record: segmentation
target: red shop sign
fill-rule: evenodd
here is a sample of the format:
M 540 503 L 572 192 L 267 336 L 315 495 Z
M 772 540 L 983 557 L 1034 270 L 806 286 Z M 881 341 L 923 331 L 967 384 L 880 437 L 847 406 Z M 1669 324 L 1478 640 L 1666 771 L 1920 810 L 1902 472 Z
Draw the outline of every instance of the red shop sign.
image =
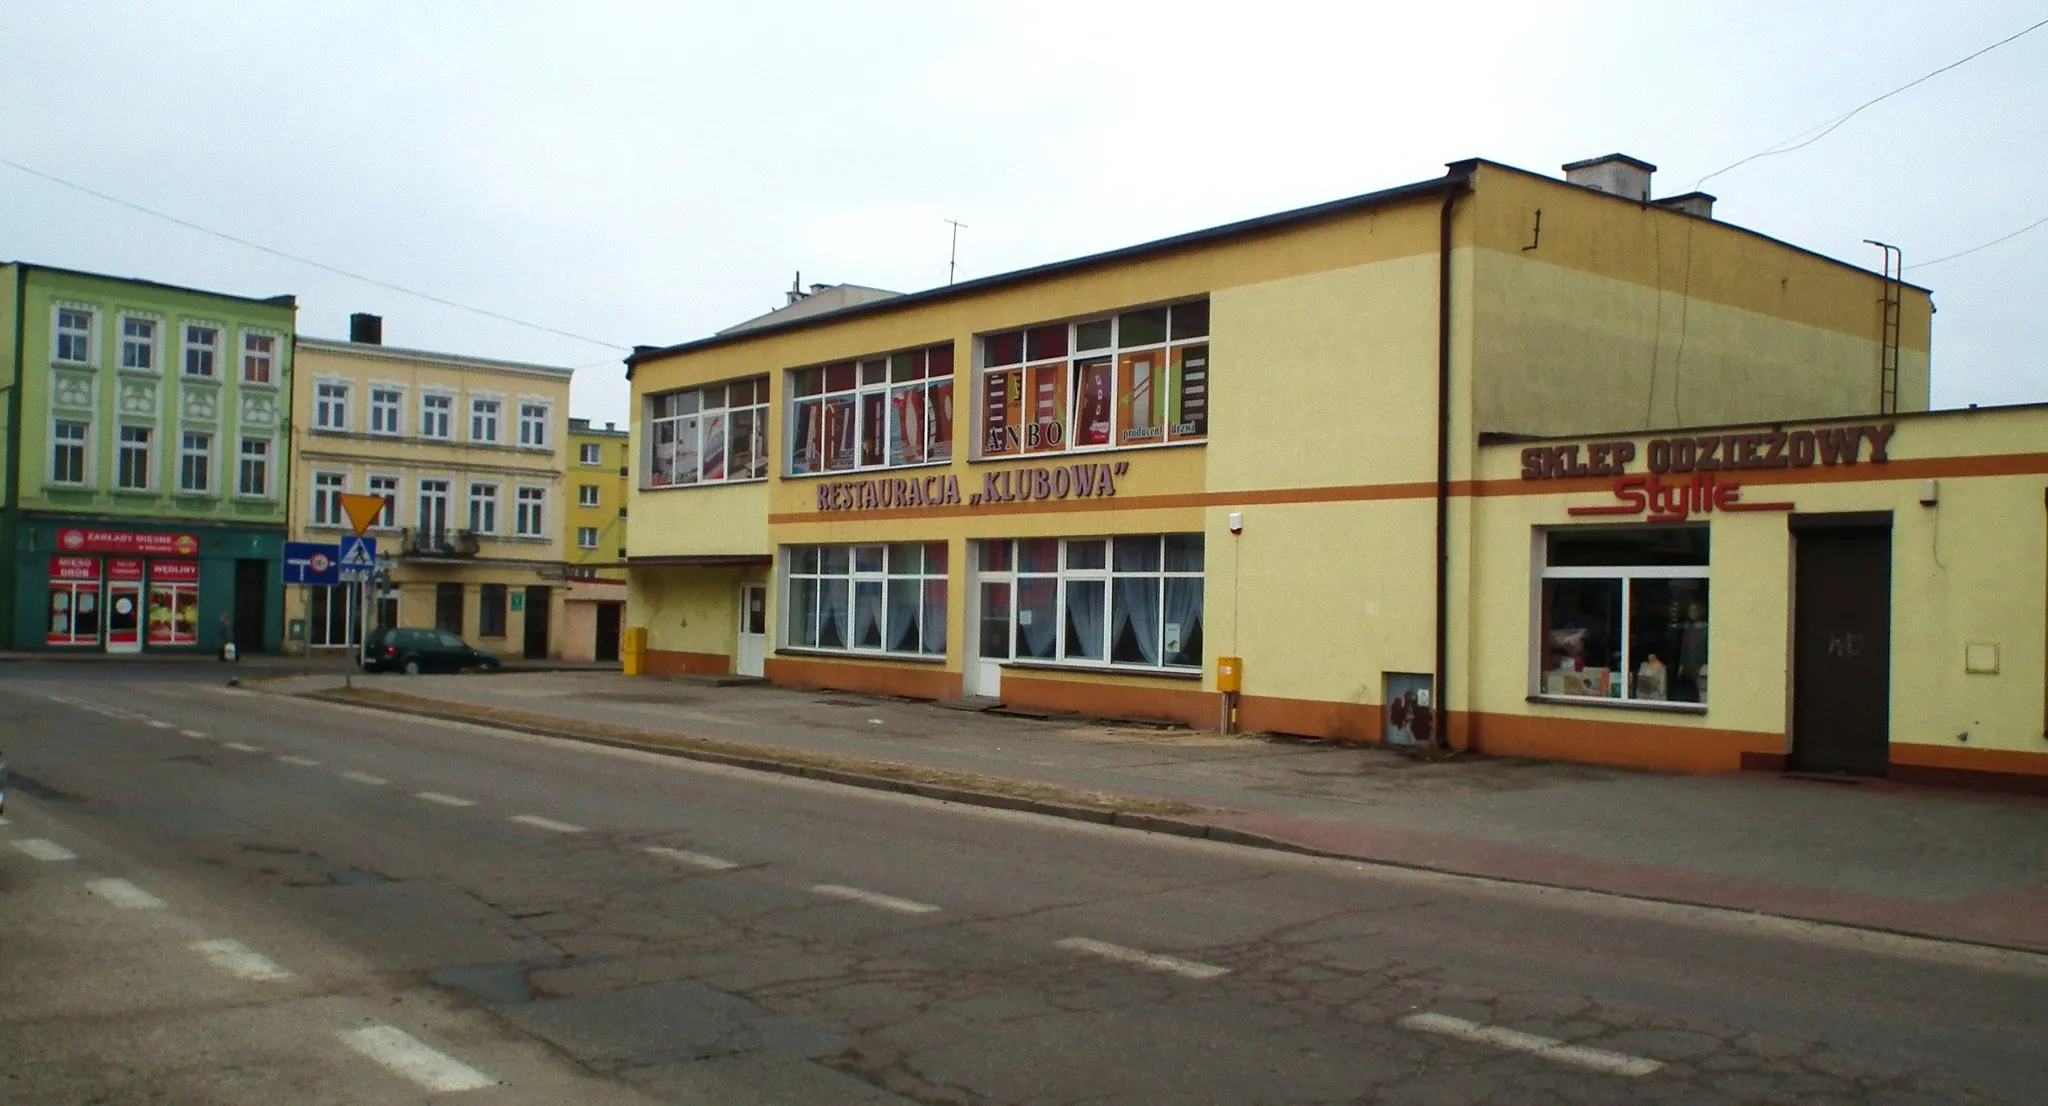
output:
M 1790 502 L 1746 502 L 1741 499 L 1742 486 L 1734 481 L 1721 482 L 1711 473 L 1696 474 L 1683 481 L 1666 482 L 1654 474 L 1621 477 L 1613 483 L 1613 496 L 1621 502 L 1611 505 L 1569 507 L 1567 513 L 1573 516 L 1632 516 L 1647 513 L 1647 521 L 1654 523 L 1683 522 L 1693 515 L 1716 512 L 1763 511 L 1791 511 L 1796 506 Z
M 138 559 L 117 558 L 108 560 L 108 580 L 113 581 L 142 581 L 144 577 L 144 563 Z
M 98 582 L 100 562 L 97 557 L 83 556 L 60 556 L 50 557 L 48 577 L 53 581 L 75 581 Z
M 197 584 L 199 580 L 199 564 L 195 561 L 155 561 L 150 564 L 150 577 L 153 583 L 174 584 Z
M 198 538 L 189 534 L 179 534 L 82 529 L 60 529 L 57 534 L 57 545 L 64 553 L 107 553 L 162 557 L 197 557 L 199 550 Z

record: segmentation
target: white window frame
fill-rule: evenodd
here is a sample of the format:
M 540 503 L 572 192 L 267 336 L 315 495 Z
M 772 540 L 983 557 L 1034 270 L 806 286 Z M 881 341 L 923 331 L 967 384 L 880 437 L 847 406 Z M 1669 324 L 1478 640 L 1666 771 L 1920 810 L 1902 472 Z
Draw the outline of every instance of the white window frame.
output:
M 236 492 L 238 499 L 267 500 L 274 498 L 276 485 L 276 457 L 275 438 L 261 434 L 253 434 L 243 431 L 237 438 Z M 247 476 L 252 464 L 261 479 L 261 489 L 249 492 Z M 252 444 L 259 447 L 253 454 L 250 449 Z
M 422 476 L 415 481 L 416 496 L 414 517 L 417 539 L 423 543 L 439 535 L 445 539 L 458 529 L 449 525 L 455 482 L 451 476 Z M 429 513 L 438 514 L 438 526 L 428 527 Z M 439 503 L 438 511 L 430 511 L 429 504 Z
M 219 379 L 221 337 L 224 328 L 216 323 L 187 320 L 181 324 L 180 376 L 194 380 L 215 381 Z M 193 336 L 195 331 L 203 331 L 212 336 L 209 342 L 195 342 Z M 202 372 L 192 371 L 195 354 L 203 359 L 206 369 Z
M 493 394 L 472 394 L 469 398 L 467 428 L 470 443 L 499 445 L 504 427 L 503 419 L 505 406 L 504 397 Z M 489 405 L 489 411 L 484 410 L 484 405 Z
M 553 407 L 552 401 L 539 397 L 520 397 L 516 404 L 518 427 L 517 446 L 522 449 L 539 450 L 552 450 L 552 440 L 550 430 Z
M 217 466 L 215 457 L 218 434 L 212 429 L 181 427 L 179 433 L 177 489 L 180 494 L 189 495 L 213 494 L 217 485 Z M 196 458 L 204 463 L 206 480 L 198 487 L 189 487 L 186 482 L 187 462 Z M 196 451 L 189 446 L 188 435 L 203 435 L 206 444 L 203 449 Z
M 369 415 L 367 429 L 370 435 L 400 438 L 404 433 L 405 389 L 403 385 L 389 382 L 371 382 L 368 386 L 367 396 Z M 393 397 L 390 402 L 380 402 L 380 395 Z
M 478 535 L 495 535 L 499 533 L 498 525 L 499 517 L 498 512 L 501 486 L 495 482 L 473 480 L 466 483 L 466 500 L 467 508 L 465 518 L 468 523 L 467 529 Z
M 515 495 L 515 536 L 522 538 L 541 539 L 546 537 L 547 488 L 522 484 L 517 489 Z
M 51 359 L 54 364 L 81 366 L 95 365 L 96 335 L 99 313 L 95 308 L 77 304 L 60 303 L 53 305 L 51 320 L 52 326 Z M 65 314 L 75 314 L 84 316 L 85 325 L 82 330 L 67 329 L 62 325 Z M 76 338 L 82 347 L 82 355 L 74 358 L 62 356 L 67 340 Z
M 317 527 L 341 527 L 347 518 L 340 502 L 340 496 L 349 492 L 349 471 L 336 469 L 316 469 L 311 472 L 309 501 L 310 525 Z
M 50 484 L 61 487 L 74 488 L 91 486 L 93 482 L 94 458 L 93 437 L 94 419 L 58 416 L 51 419 L 51 428 L 48 479 Z M 57 452 L 59 448 L 78 450 L 78 480 L 66 480 L 59 477 L 60 465 Z M 57 427 L 63 424 L 75 424 L 85 428 L 82 437 L 75 440 L 58 438 Z
M 944 420 L 945 442 L 931 441 L 942 424 L 937 414 L 942 401 L 952 413 L 959 410 L 958 370 L 951 342 L 789 370 L 786 380 L 788 438 L 782 460 L 791 477 L 915 468 L 951 464 L 959 429 L 957 417 Z M 914 395 L 923 453 L 917 460 L 893 458 L 905 422 L 904 413 Z M 836 463 L 834 443 L 823 440 L 833 423 L 828 413 L 837 405 L 851 410 L 851 437 L 845 465 Z M 880 460 L 867 462 L 861 452 L 872 423 L 872 408 L 880 405 Z M 934 367 L 935 353 L 945 352 L 943 372 Z M 834 388 L 834 375 L 845 375 L 852 383 Z M 944 385 L 945 401 L 934 398 L 937 386 Z M 815 443 L 808 430 L 815 426 Z
M 935 643 L 925 629 L 932 623 L 934 584 L 943 604 L 951 604 L 954 592 L 950 585 L 950 554 L 943 566 L 934 571 L 927 546 L 945 546 L 944 541 L 883 544 L 785 546 L 781 551 L 782 626 L 776 633 L 786 649 L 810 652 L 933 659 L 947 656 L 948 641 L 944 628 L 951 609 L 942 605 L 937 611 L 941 630 Z M 918 647 L 909 651 L 890 648 L 898 628 L 890 625 L 890 586 L 916 580 L 918 589 Z M 876 624 L 880 646 L 855 644 L 862 588 L 878 589 L 880 608 Z M 840 585 L 845 599 L 842 645 L 824 644 L 825 594 L 829 585 Z M 804 636 L 793 634 L 795 615 L 805 607 L 792 593 L 815 585 L 815 596 L 808 603 L 811 616 Z M 916 567 L 895 562 L 900 550 L 917 550 Z M 837 555 L 844 555 L 843 568 L 831 567 Z
M 1134 306 L 1062 322 L 1042 323 L 975 336 L 972 409 L 973 459 L 997 460 L 1191 444 L 1208 441 L 1211 412 L 1208 401 L 1213 371 L 1211 304 L 1207 296 L 1170 303 Z M 1074 444 L 1084 399 L 1075 377 L 1082 364 L 1106 360 L 1110 377 L 1108 442 L 1083 445 Z M 1131 427 L 1123 424 L 1122 377 L 1126 358 L 1159 351 L 1161 362 L 1149 387 L 1157 395 L 1158 423 L 1150 427 Z M 988 406 L 992 376 L 1018 373 L 1018 388 L 1005 390 L 1005 402 L 1020 404 L 1024 410 L 1016 420 L 1017 442 L 991 450 Z M 1060 442 L 1032 444 L 1034 382 L 1042 374 L 1054 374 L 1065 392 L 1058 423 Z M 1201 425 L 1180 421 L 1172 402 L 1179 399 L 1185 409 L 1182 359 L 1194 348 L 1201 347 Z M 1163 309 L 1170 313 L 1164 340 L 1124 344 L 1124 316 Z M 1033 357 L 1030 348 L 1033 333 L 1050 329 L 1064 330 L 1063 353 Z M 1174 312 L 1200 304 L 1203 333 L 1174 337 Z M 1109 326 L 1110 345 L 1079 349 L 1081 327 Z M 1014 336 L 1020 344 L 1020 359 L 991 365 L 996 342 Z
M 373 525 L 374 529 L 389 531 L 397 529 L 403 480 L 399 474 L 387 472 L 373 472 L 366 475 L 366 494 L 383 497 L 387 504 Z M 385 487 L 378 486 L 388 483 Z
M 1052 539 L 997 539 L 978 542 L 970 548 L 976 567 L 970 585 L 978 590 L 983 582 L 1007 584 L 1010 596 L 1010 617 L 1006 640 L 1011 650 L 998 657 L 983 656 L 1025 665 L 1106 670 L 1152 674 L 1200 674 L 1206 653 L 1192 664 L 1167 662 L 1168 620 L 1167 591 L 1170 580 L 1202 581 L 1202 603 L 1195 616 L 1205 624 L 1210 594 L 1206 581 L 1206 540 L 1201 569 L 1169 568 L 1165 542 L 1167 538 L 1204 537 L 1198 533 L 1093 536 Z M 1155 579 L 1159 580 L 1155 627 L 1160 636 L 1158 664 L 1114 660 L 1115 636 L 1116 586 L 1118 579 Z M 1016 656 L 1014 650 L 1024 606 L 1021 589 L 1026 582 L 1053 581 L 1054 648 L 1052 657 Z M 1066 647 L 1070 584 L 1085 581 L 1104 585 L 1098 645 L 1100 657 L 1069 656 Z M 1158 569 L 1117 570 L 1116 541 L 1159 542 Z M 1054 570 L 1022 570 L 1018 560 L 1017 541 L 1054 540 L 1060 544 Z M 1075 543 L 1104 543 L 1102 568 L 1077 568 L 1069 563 Z M 1008 545 L 1003 560 L 1009 567 L 995 570 L 978 568 L 984 559 L 984 546 Z M 1181 625 L 1182 642 L 1192 626 Z M 978 635 L 982 627 L 970 628 Z
M 767 479 L 772 465 L 768 455 L 768 377 L 750 377 L 702 387 L 662 393 L 647 397 L 643 411 L 644 488 L 660 488 L 761 481 Z M 730 466 L 733 415 L 746 412 L 751 428 L 747 440 L 752 454 L 747 475 L 734 477 Z M 708 474 L 712 466 L 706 447 L 708 424 L 719 419 L 716 477 Z M 728 403 L 732 388 L 745 387 L 753 398 L 734 407 Z M 682 448 L 685 438 L 694 451 L 689 472 L 675 471 L 684 455 Z M 670 464 L 664 469 L 662 453 L 667 453 Z M 664 449 L 664 436 L 673 444 Z M 706 406 L 711 398 L 720 402 Z
M 595 508 L 601 506 L 601 486 L 592 484 L 583 484 L 578 486 L 578 508 Z
M 350 410 L 353 394 L 353 382 L 345 378 L 325 377 L 315 380 L 314 430 L 335 433 L 347 433 L 350 429 Z
M 579 444 L 579 463 L 586 466 L 602 466 L 602 447 L 600 443 L 591 442 Z
M 455 441 L 453 417 L 457 395 L 454 391 L 441 389 L 423 389 L 419 398 L 419 438 L 432 441 Z M 430 403 L 442 405 L 430 408 Z
M 117 427 L 115 464 L 116 468 L 115 490 L 125 492 L 153 492 L 157 490 L 156 483 L 155 447 L 157 443 L 156 426 L 152 424 L 118 423 Z M 132 430 L 143 431 L 147 436 L 142 445 L 142 469 L 144 482 L 140 487 L 123 482 L 124 462 L 131 451 L 127 433 Z
M 598 548 L 600 535 L 598 527 L 579 527 L 577 534 L 577 544 L 579 549 L 594 550 Z
M 118 319 L 119 339 L 118 367 L 124 372 L 143 374 L 157 374 L 161 372 L 162 364 L 161 352 L 163 325 L 161 317 L 139 312 L 123 312 Z M 148 336 L 146 340 L 133 337 L 128 332 L 131 323 L 148 326 Z M 131 355 L 136 355 L 147 364 L 131 364 Z
M 281 374 L 279 351 L 282 344 L 280 334 L 265 330 L 243 330 L 238 345 L 238 378 L 241 384 L 256 387 L 274 388 L 279 385 Z M 255 379 L 251 370 L 260 363 L 264 379 Z M 267 340 L 270 348 L 260 353 L 255 348 L 255 344 Z
M 1543 702 L 1567 705 L 1592 704 L 1637 709 L 1705 713 L 1709 703 L 1637 698 L 1632 683 L 1639 659 L 1633 656 L 1633 588 L 1635 580 L 1698 580 L 1709 587 L 1713 536 L 1707 531 L 1707 565 L 1552 566 L 1547 562 L 1550 534 L 1610 530 L 1617 533 L 1641 534 L 1660 529 L 1707 529 L 1696 524 L 1665 527 L 1636 526 L 1623 529 L 1597 526 L 1538 527 L 1532 531 L 1531 598 L 1528 674 L 1530 696 Z M 1619 638 L 1621 653 L 1619 695 L 1600 696 L 1547 693 L 1544 684 L 1543 658 L 1545 651 L 1545 581 L 1566 579 L 1618 580 L 1621 584 Z M 1677 666 L 1675 657 L 1666 669 Z

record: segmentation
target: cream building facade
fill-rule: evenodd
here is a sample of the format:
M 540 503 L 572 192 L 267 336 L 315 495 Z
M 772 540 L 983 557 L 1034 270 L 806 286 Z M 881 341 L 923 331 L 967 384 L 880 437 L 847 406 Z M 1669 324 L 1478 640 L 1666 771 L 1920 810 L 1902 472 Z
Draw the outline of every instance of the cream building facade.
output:
M 625 568 L 628 488 L 631 458 L 629 432 L 610 423 L 595 427 L 588 419 L 570 418 L 565 480 L 569 506 L 564 510 L 566 554 L 569 565 L 561 659 L 573 661 L 618 661 L 626 595 Z
M 368 624 L 443 629 L 502 656 L 536 659 L 560 656 L 566 594 L 565 511 L 572 495 L 564 478 L 571 369 L 382 346 L 380 319 L 354 316 L 350 342 L 298 338 L 297 353 L 306 367 L 295 379 L 295 400 L 305 414 L 293 425 L 292 539 L 334 544 L 349 528 L 338 498 L 341 493 L 380 495 L 388 505 L 372 532 L 387 582 L 369 604 Z M 286 588 L 287 619 L 303 620 L 304 644 L 309 649 L 344 649 L 360 644 L 365 604 L 356 587 Z

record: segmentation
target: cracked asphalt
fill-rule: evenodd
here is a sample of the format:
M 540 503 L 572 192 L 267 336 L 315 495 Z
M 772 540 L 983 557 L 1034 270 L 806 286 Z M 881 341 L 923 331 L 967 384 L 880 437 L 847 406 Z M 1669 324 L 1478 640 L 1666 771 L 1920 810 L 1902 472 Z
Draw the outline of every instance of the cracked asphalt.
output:
M 224 689 L 213 672 L 19 665 L 0 673 L 0 742 L 17 774 L 0 848 L 0 1099 L 9 1102 L 383 1102 L 454 1098 L 523 1103 L 1493 1103 L 2040 1103 L 2048 1092 L 2048 957 L 1700 909 L 1235 848 Z M 470 1090 L 434 1092 L 420 1068 L 366 1059 L 337 1044 L 336 1033 L 375 1021 L 488 1078 Z M 231 937 L 292 973 L 285 983 L 249 983 L 190 954 L 194 936 Z M 116 876 L 162 902 L 125 910 L 83 887 Z M 37 860 L 28 838 L 61 844 L 75 859 Z

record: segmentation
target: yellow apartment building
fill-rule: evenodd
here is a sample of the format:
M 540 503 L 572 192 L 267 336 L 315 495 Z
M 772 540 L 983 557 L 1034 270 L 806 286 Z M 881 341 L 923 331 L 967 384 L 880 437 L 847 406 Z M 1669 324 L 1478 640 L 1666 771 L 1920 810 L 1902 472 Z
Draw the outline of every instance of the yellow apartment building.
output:
M 1619 154 L 1566 166 L 1563 179 L 1473 159 L 1434 179 L 1049 265 L 635 352 L 628 626 L 645 632 L 648 673 L 755 672 L 776 682 L 1261 730 L 1697 770 L 1776 766 L 2044 783 L 2043 502 L 2048 423 L 2038 411 L 1927 415 L 1932 300 L 1926 289 L 1714 219 L 1707 195 L 1654 197 L 1649 164 Z M 1833 632 L 1836 655 L 1885 653 L 1883 673 L 1828 674 L 1829 629 L 1795 612 L 1800 563 L 1818 564 L 1903 627 L 1878 647 L 1869 622 Z M 1880 704 L 1853 716 L 1799 704 L 1830 686 Z M 1987 578 L 2009 573 L 2008 606 L 1969 597 Z M 1964 549 L 1996 532 L 1999 552 Z
M 570 418 L 568 434 L 569 451 L 565 477 L 566 495 L 574 496 L 564 514 L 568 571 L 562 659 L 576 661 L 619 661 L 625 601 L 625 569 L 628 489 L 630 476 L 630 433 L 611 422 L 596 428 L 588 419 Z
M 341 492 L 381 496 L 388 506 L 372 532 L 388 582 L 374 597 L 371 624 L 444 629 L 501 655 L 531 658 L 560 657 L 566 587 L 564 532 L 567 409 L 572 369 L 389 347 L 381 343 L 381 319 L 357 314 L 347 342 L 300 337 L 295 344 L 303 371 L 295 377 L 295 402 L 305 403 L 293 428 L 292 532 L 294 540 L 333 543 L 349 529 L 337 497 Z M 330 588 L 287 587 L 287 617 L 304 620 L 305 642 L 313 650 L 350 648 L 361 641 L 361 596 L 353 585 Z

